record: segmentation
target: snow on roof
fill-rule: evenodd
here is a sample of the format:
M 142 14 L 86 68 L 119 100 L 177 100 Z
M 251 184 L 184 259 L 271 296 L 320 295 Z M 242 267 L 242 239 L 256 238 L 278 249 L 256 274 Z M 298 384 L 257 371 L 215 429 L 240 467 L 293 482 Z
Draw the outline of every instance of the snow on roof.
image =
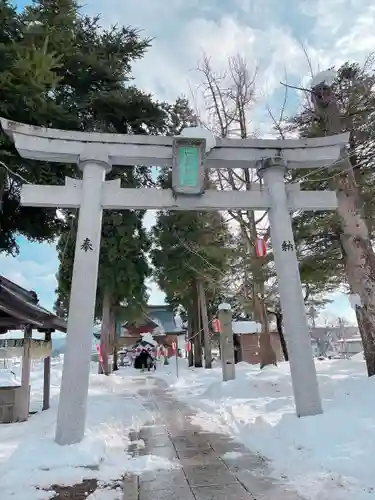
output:
M 152 335 L 149 333 L 144 333 L 146 334 L 142 334 L 142 340 L 149 343 L 150 345 L 157 346 L 158 344 L 154 339 Z
M 360 335 L 359 337 L 355 337 L 346 339 L 341 339 L 337 340 L 337 343 L 349 343 L 362 342 Z
M 261 325 L 258 323 L 254 321 L 233 321 L 232 324 L 232 329 L 234 334 L 251 334 L 256 333 L 260 331 Z

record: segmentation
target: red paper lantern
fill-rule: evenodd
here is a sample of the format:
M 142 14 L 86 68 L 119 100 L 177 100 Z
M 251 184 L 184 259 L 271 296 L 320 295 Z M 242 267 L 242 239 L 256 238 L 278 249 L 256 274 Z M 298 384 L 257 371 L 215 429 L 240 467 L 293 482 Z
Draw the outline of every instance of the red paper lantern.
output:
M 266 243 L 263 238 L 257 238 L 255 243 L 256 253 L 257 257 L 264 257 L 266 254 L 267 249 L 266 244 Z
M 220 323 L 219 319 L 216 318 L 212 320 L 212 328 L 213 332 L 218 333 L 221 331 L 220 324 Z
M 189 354 L 191 350 L 191 344 L 192 343 L 188 342 L 186 344 L 186 350 Z
M 177 346 L 176 342 L 172 342 L 172 349 L 175 353 Z

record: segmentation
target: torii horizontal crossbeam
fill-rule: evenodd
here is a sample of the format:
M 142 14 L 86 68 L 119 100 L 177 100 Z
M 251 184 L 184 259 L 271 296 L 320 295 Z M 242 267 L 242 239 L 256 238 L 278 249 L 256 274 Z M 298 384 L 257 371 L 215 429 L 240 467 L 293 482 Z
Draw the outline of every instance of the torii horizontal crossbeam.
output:
M 106 154 L 113 165 L 173 166 L 172 154 L 173 137 L 148 136 L 68 131 L 32 126 L 0 118 L 1 124 L 5 132 L 14 140 L 17 150 L 22 157 L 45 161 L 51 161 L 63 163 L 78 163 L 81 154 L 89 150 L 93 153 L 99 151 Z M 288 163 L 288 168 L 301 168 L 328 167 L 339 158 L 341 150 L 348 141 L 348 133 L 333 136 L 318 138 L 291 140 L 233 139 L 216 139 L 216 145 L 207 155 L 205 159 L 205 168 L 210 169 L 256 168 L 259 161 L 263 159 L 278 156 Z
M 267 190 L 256 187 L 250 191 L 221 191 L 209 190 L 200 196 L 174 196 L 172 191 L 152 188 L 120 188 L 118 181 L 108 181 L 103 185 L 102 194 L 102 205 L 103 209 L 122 210 L 126 209 L 141 210 L 196 210 L 200 211 L 231 210 L 266 210 L 271 206 Z M 22 189 L 22 205 L 27 206 L 66 208 L 79 208 L 81 200 L 82 181 L 68 178 L 65 186 L 24 185 Z M 290 185 L 288 191 L 289 210 L 305 210 L 309 211 L 322 210 L 334 210 L 337 206 L 336 194 L 332 191 L 301 191 L 298 185 Z

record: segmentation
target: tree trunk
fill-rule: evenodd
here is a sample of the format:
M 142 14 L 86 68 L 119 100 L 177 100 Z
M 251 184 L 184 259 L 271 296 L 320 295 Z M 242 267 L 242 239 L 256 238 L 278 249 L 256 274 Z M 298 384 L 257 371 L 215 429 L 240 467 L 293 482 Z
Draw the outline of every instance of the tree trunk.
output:
M 100 346 L 102 358 L 102 363 L 99 362 L 99 373 L 102 374 L 109 375 L 109 371 L 108 356 L 110 350 L 111 338 L 111 293 L 107 290 L 105 290 L 103 298 L 102 315 L 102 320 L 100 340 Z
M 117 342 L 116 342 L 113 347 L 113 363 L 112 370 L 114 371 L 118 371 L 118 355 Z
M 282 348 L 283 356 L 285 361 L 289 361 L 289 358 L 287 346 L 283 331 L 282 318 L 282 314 L 281 312 L 277 312 L 275 313 L 276 319 L 277 331 L 278 331 L 281 347 Z
M 359 297 L 358 304 L 355 308 L 358 324 L 361 335 L 366 363 L 369 377 L 375 375 L 375 257 L 366 223 L 362 217 L 357 203 L 357 188 L 355 184 L 353 171 L 346 175 L 342 173 L 336 180 L 338 204 L 338 213 L 340 217 L 343 232 L 340 236 L 341 244 L 344 251 L 345 267 L 351 292 Z
M 194 297 L 194 302 L 193 312 L 194 310 L 193 319 L 193 333 L 194 355 L 194 366 L 198 368 L 203 367 L 202 356 L 201 330 L 200 323 L 200 310 L 196 283 L 194 283 L 194 291 L 193 289 Z
M 112 355 L 113 360 L 112 363 L 112 371 L 116 371 L 118 370 L 117 349 L 117 342 L 116 321 L 116 317 L 114 312 L 113 307 L 111 307 L 110 318 L 111 323 L 110 334 L 110 347 L 109 351 Z
M 352 164 L 345 151 L 342 160 L 337 166 L 341 170 L 340 174 L 333 176 L 332 183 L 336 191 L 338 203 L 337 211 L 341 225 L 340 239 L 348 281 L 352 294 L 357 295 L 355 310 L 364 350 L 364 355 L 369 376 L 375 375 L 375 255 L 371 243 L 369 231 L 363 213 L 363 203 L 356 182 Z M 341 118 L 338 104 L 332 88 L 322 84 L 314 88 L 312 95 L 315 108 L 324 123 L 327 134 L 336 134 L 341 132 Z
M 262 332 L 260 333 L 259 340 L 260 367 L 261 369 L 266 366 L 271 365 L 277 365 L 277 360 L 276 355 L 271 343 L 271 337 L 269 329 L 268 319 L 266 314 L 263 300 L 259 299 L 255 292 L 254 296 L 256 304 L 256 309 L 258 309 L 258 315 L 259 321 L 262 325 Z
M 118 346 L 117 341 L 116 320 L 116 316 L 112 307 L 111 312 L 111 317 L 112 337 L 112 348 L 113 360 L 112 371 L 118 371 Z
M 271 335 L 270 335 L 268 318 L 263 298 L 265 289 L 263 267 L 265 259 L 256 255 L 255 241 L 257 237 L 257 231 L 255 215 L 254 211 L 249 211 L 248 216 L 250 224 L 250 230 L 253 242 L 252 248 L 250 250 L 253 255 L 254 262 L 253 275 L 253 290 L 254 312 L 255 318 L 262 326 L 262 330 L 259 337 L 259 346 L 260 366 L 261 370 L 264 366 L 271 365 L 276 365 L 277 358 L 271 343 Z M 245 172 L 246 186 L 249 192 L 251 189 L 251 184 L 248 171 Z
M 193 310 L 191 306 L 188 311 L 188 342 L 190 345 L 190 350 L 188 353 L 188 366 L 190 367 L 194 366 L 194 361 L 193 344 L 193 340 L 192 342 L 194 329 L 193 326 L 194 322 L 193 315 Z
M 206 300 L 204 286 L 202 280 L 198 280 L 198 291 L 200 307 L 200 314 L 202 325 L 204 345 L 204 349 L 205 369 L 212 369 L 212 364 L 211 343 L 209 327 Z

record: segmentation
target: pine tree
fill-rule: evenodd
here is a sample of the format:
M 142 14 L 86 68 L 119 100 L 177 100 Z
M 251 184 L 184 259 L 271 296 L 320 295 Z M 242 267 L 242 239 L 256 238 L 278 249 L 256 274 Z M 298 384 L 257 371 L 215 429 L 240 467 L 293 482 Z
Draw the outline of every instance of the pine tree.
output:
M 67 1 L 61 2 L 69 28 L 68 34 L 64 40 L 64 24 L 59 1 L 37 1 L 27 12 L 28 18 L 38 21 L 33 36 L 42 39 L 52 22 L 53 43 L 56 50 L 62 51 L 61 83 L 55 93 L 56 102 L 71 110 L 69 129 L 121 133 L 144 134 L 160 133 L 164 131 L 167 112 L 148 95 L 128 83 L 131 79 L 131 66 L 133 61 L 142 56 L 149 45 L 149 41 L 140 38 L 136 30 L 117 26 L 107 31 L 100 30 L 99 19 L 80 15 L 75 3 Z M 114 342 L 114 318 L 116 307 L 126 300 L 128 308 L 138 312 L 147 299 L 145 280 L 150 272 L 146 257 L 149 246 L 148 238 L 142 226 L 144 212 L 107 210 L 103 216 L 96 308 L 96 317 L 102 320 L 101 344 L 104 361 L 104 371 L 108 373 L 107 359 Z M 55 309 L 67 316 L 72 274 L 77 221 L 75 213 L 66 211 L 68 228 L 61 237 L 58 244 L 59 260 L 57 297 Z M 148 167 L 114 167 L 106 180 L 120 178 L 122 187 L 138 187 L 150 183 L 151 171 Z
M 49 48 L 48 39 L 43 37 L 38 44 L 29 43 L 27 36 L 29 26 L 20 14 L 5 0 L 0 1 L 0 116 L 13 120 L 38 125 L 48 125 L 59 119 L 66 113 L 54 100 L 53 94 L 60 81 L 56 72 L 61 63 L 59 56 Z M 51 239 L 64 226 L 64 222 L 56 216 L 56 209 L 25 208 L 20 206 L 20 188 L 24 181 L 39 183 L 58 183 L 70 172 L 70 168 L 59 169 L 57 165 L 53 166 L 20 158 L 10 140 L 0 131 L 0 212 L 0 251 L 14 253 L 18 251 L 16 240 L 17 233 L 38 241 Z
M 0 88 L 1 93 L 0 115 L 12 120 L 31 124 L 71 130 L 98 131 L 125 133 L 159 133 L 164 125 L 165 112 L 149 96 L 131 84 L 131 68 L 133 61 L 143 56 L 150 44 L 150 40 L 141 38 L 137 30 L 129 27 L 116 26 L 106 30 L 101 28 L 99 17 L 91 17 L 81 14 L 76 2 L 72 0 L 36 0 L 19 14 L 5 0 L 0 2 Z M 20 206 L 19 194 L 23 182 L 50 184 L 63 184 L 66 176 L 77 176 L 76 166 L 38 162 L 21 159 L 7 137 L 1 131 L 0 138 L 0 159 L 13 173 L 5 172 L 0 168 L 0 192 L 2 196 L 0 251 L 14 252 L 18 250 L 16 239 L 17 233 L 38 241 L 51 240 L 66 227 L 66 222 L 57 216 L 55 209 L 24 208 Z

